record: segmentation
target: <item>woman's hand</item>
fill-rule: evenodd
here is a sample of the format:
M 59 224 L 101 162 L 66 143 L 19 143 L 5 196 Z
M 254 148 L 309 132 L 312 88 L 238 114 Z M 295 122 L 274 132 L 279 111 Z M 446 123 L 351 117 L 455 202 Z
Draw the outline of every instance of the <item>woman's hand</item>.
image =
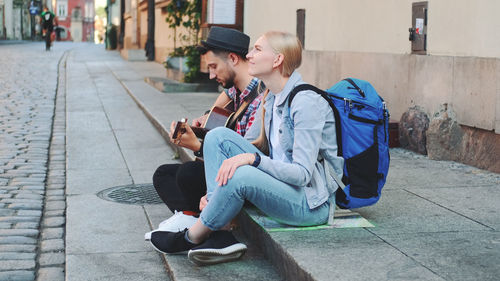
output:
M 193 151 L 199 151 L 201 147 L 201 143 L 196 136 L 190 127 L 190 126 L 186 125 L 184 126 L 185 130 L 186 131 L 177 138 L 178 139 L 173 139 L 172 136 L 176 126 L 176 122 L 172 122 L 170 128 L 169 136 L 171 142 L 182 147 L 188 148 L 189 149 Z
M 237 168 L 244 165 L 248 165 L 252 164 L 255 160 L 255 154 L 251 153 L 243 153 L 245 154 L 240 154 L 225 160 L 223 162 L 219 170 L 215 180 L 221 186 L 226 185 L 229 179 L 231 179 L 235 172 Z
M 207 199 L 207 195 L 206 195 L 202 197 L 201 197 L 199 205 L 200 212 L 201 211 L 206 207 L 208 203 Z

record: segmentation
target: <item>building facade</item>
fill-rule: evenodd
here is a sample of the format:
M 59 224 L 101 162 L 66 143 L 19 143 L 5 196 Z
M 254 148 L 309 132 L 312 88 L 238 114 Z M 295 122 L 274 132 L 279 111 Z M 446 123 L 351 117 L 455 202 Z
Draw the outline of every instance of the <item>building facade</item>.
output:
M 147 39 L 148 31 L 148 0 L 125 0 L 124 22 L 125 22 L 123 46 L 121 53 L 124 58 L 134 60 L 145 59 L 145 53 L 144 51 Z M 166 21 L 166 6 L 173 0 L 155 0 L 155 19 L 154 23 L 155 41 L 155 61 L 160 62 L 164 62 L 169 53 L 173 51 L 175 47 L 179 47 L 185 44 L 182 39 L 187 33 L 185 28 L 181 26 L 175 30 L 169 27 Z
M 61 40 L 69 40 L 77 42 L 84 41 L 93 41 L 94 33 L 94 18 L 95 14 L 94 7 L 94 0 L 46 0 L 42 1 L 36 0 L 0 0 L 0 39 L 20 40 L 33 39 L 39 38 L 41 32 L 40 19 L 39 15 L 31 15 L 29 9 L 32 5 L 40 7 L 39 12 L 41 12 L 42 8 L 45 4 L 57 17 L 57 21 L 60 30 Z
M 433 0 L 423 1 L 401 0 L 381 0 L 377 1 L 357 0 L 348 1 L 340 0 L 204 0 L 205 18 L 211 16 L 222 23 L 229 18 L 242 17 L 243 31 L 250 36 L 252 44 L 261 34 L 269 30 L 279 30 L 297 34 L 304 46 L 302 65 L 299 70 L 305 81 L 325 89 L 346 77 L 354 77 L 370 81 L 388 104 L 392 120 L 400 123 L 400 134 L 406 128 L 406 137 L 415 138 L 417 134 L 411 132 L 421 130 L 419 142 L 424 142 L 425 152 L 433 159 L 453 160 L 500 172 L 500 162 L 496 159 L 500 153 L 500 22 L 496 13 L 500 10 L 500 0 Z M 125 14 L 124 49 L 122 55 L 129 49 L 143 50 L 147 35 L 147 0 L 124 0 L 126 4 Z M 172 0 L 155 0 L 155 59 L 161 63 L 174 47 L 174 31 L 166 25 L 164 7 Z M 429 120 L 420 123 L 422 128 L 408 127 L 406 118 L 411 110 L 417 110 Z M 228 11 L 228 6 L 235 7 L 243 4 L 242 16 L 236 10 L 233 17 Z
M 370 81 L 387 102 L 391 113 L 391 120 L 400 121 L 411 108 L 417 108 L 428 116 L 427 151 L 431 158 L 455 160 L 500 172 L 500 164 L 497 158 L 500 153 L 500 23 L 496 12 L 500 10 L 500 1 L 492 0 L 469 1 L 465 0 L 431 0 L 422 2 L 407 0 L 383 0 L 377 1 L 355 0 L 350 1 L 334 0 L 317 0 L 313 1 L 297 0 L 245 0 L 244 13 L 244 30 L 254 42 L 260 35 L 269 30 L 282 30 L 296 34 L 304 40 L 303 62 L 300 70 L 305 80 L 322 88 L 327 88 L 345 77 L 356 77 Z M 410 34 L 413 40 L 409 41 Z
M 57 17 L 59 26 L 61 29 L 61 40 L 68 40 L 76 42 L 93 42 L 94 38 L 94 19 L 95 15 L 94 4 L 94 0 L 56 0 L 54 6 L 55 7 L 54 11 Z
M 21 0 L 0 0 L 0 40 L 3 39 L 17 40 L 30 39 L 34 34 L 38 17 L 30 14 L 28 9 L 33 1 Z

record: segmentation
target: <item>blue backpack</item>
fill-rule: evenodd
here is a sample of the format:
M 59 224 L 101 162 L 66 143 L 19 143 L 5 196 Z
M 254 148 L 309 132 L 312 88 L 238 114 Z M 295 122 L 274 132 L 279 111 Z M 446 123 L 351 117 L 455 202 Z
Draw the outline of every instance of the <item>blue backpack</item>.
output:
M 369 82 L 352 78 L 348 78 L 339 82 L 325 92 L 311 85 L 305 84 L 295 87 L 290 94 L 288 102 L 289 107 L 295 95 L 300 91 L 311 90 L 319 94 L 328 101 L 333 111 L 335 119 L 338 156 L 345 158 L 343 179 L 336 180 L 340 187 L 336 193 L 336 204 L 343 209 L 359 208 L 375 204 L 380 198 L 381 190 L 385 183 L 388 172 L 390 158 L 388 144 L 389 134 L 388 136 L 389 113 L 383 100 Z

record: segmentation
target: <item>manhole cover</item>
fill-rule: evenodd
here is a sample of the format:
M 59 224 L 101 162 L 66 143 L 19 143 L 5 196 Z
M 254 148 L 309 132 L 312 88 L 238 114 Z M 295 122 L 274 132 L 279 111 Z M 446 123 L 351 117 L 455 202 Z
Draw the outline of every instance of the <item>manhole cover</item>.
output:
M 130 204 L 136 204 L 140 205 L 145 204 L 160 204 L 164 202 L 159 198 L 155 189 L 152 184 L 132 184 L 130 185 L 113 187 L 99 192 L 97 196 L 105 200 L 119 203 Z

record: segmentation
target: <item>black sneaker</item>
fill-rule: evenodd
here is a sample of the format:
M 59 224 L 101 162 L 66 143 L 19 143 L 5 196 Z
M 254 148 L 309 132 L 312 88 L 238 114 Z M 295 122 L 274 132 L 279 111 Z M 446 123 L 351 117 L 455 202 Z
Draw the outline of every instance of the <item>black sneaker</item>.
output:
M 247 249 L 246 245 L 237 241 L 231 232 L 227 231 L 214 231 L 205 242 L 191 249 L 188 254 L 188 258 L 194 263 L 198 265 L 208 265 L 236 260 L 243 256 Z
M 162 253 L 177 253 L 184 252 L 198 245 L 189 242 L 185 239 L 185 235 L 188 230 L 187 228 L 182 231 L 178 232 L 159 231 L 152 231 L 151 236 L 150 242 L 154 248 L 158 251 Z

